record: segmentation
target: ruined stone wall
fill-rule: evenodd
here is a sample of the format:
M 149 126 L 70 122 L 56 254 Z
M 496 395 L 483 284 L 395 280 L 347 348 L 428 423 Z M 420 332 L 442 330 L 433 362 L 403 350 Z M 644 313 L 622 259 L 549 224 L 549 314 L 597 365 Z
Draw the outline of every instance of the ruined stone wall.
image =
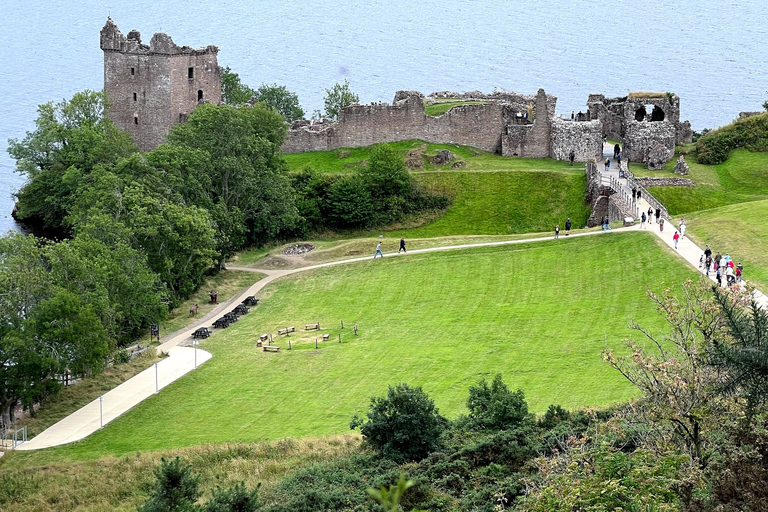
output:
M 543 89 L 539 89 L 533 107 L 534 114 L 532 124 L 526 125 L 519 125 L 516 121 L 507 123 L 501 137 L 501 156 L 516 156 L 530 158 L 545 158 L 551 156 L 551 121 L 554 117 L 554 109 L 551 101 Z M 508 119 L 513 119 L 516 109 L 508 107 Z
M 606 99 L 604 95 L 600 94 L 591 94 L 588 98 L 588 112 L 590 120 L 599 120 L 603 128 L 603 135 L 613 140 L 621 140 L 623 136 L 624 103 L 627 97 L 611 98 Z
M 551 157 L 557 160 L 569 160 L 570 150 L 575 151 L 575 161 L 584 162 L 602 155 L 603 141 L 603 132 L 602 123 L 597 120 L 585 122 L 577 122 L 565 121 L 555 117 L 551 124 Z
M 338 149 L 344 147 L 363 147 L 378 143 L 417 139 L 428 142 L 466 145 L 492 152 L 502 152 L 502 136 L 510 125 L 520 128 L 526 154 L 521 156 L 549 156 L 549 111 L 554 112 L 556 98 L 549 97 L 541 90 L 534 98 L 534 123 L 530 125 L 514 125 L 516 108 L 507 103 L 493 100 L 487 103 L 456 106 L 441 116 L 435 117 L 426 115 L 422 95 L 412 91 L 401 91 L 396 94 L 393 104 L 382 103 L 366 105 L 353 105 L 342 110 L 338 122 L 313 125 L 306 122 L 294 123 L 281 150 L 287 153 Z M 544 123 L 540 125 L 535 122 L 539 117 L 537 112 L 543 112 Z
M 623 140 L 624 145 L 622 151 L 624 159 L 633 162 L 646 162 L 648 149 L 651 145 L 651 140 L 656 140 L 663 144 L 670 153 L 670 158 L 674 153 L 676 138 L 676 127 L 670 122 L 665 121 L 659 122 L 635 121 L 626 121 L 626 131 Z
M 161 33 L 154 34 L 149 45 L 142 44 L 139 31 L 130 31 L 127 37 L 122 34 L 110 17 L 100 33 L 101 48 L 104 52 L 104 89 L 112 104 L 108 112 L 109 117 L 118 128 L 131 134 L 138 147 L 145 151 L 153 149 L 165 141 L 165 136 L 174 124 L 184 120 L 198 104 L 198 95 L 202 92 L 202 100 L 217 104 L 221 102 L 220 72 L 217 62 L 218 47 L 213 46 L 197 49 L 177 46 L 168 35 Z M 188 76 L 192 67 L 192 79 Z

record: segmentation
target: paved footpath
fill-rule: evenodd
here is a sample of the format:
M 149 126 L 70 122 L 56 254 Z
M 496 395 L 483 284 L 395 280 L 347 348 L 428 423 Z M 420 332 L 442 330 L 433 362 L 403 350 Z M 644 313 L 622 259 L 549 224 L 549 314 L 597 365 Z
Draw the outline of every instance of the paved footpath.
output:
M 104 395 L 101 414 L 98 399 L 55 424 L 34 438 L 19 446 L 18 450 L 30 450 L 50 447 L 83 439 L 156 392 L 156 371 L 159 378 L 159 390 L 195 368 L 194 355 L 195 349 L 178 345 L 190 342 L 192 332 L 199 326 L 212 324 L 213 320 L 249 296 L 255 295 L 268 284 L 284 276 L 315 269 L 371 260 L 372 256 L 343 260 L 284 270 L 269 270 L 241 267 L 228 267 L 233 270 L 263 273 L 265 277 L 189 326 L 165 337 L 157 348 L 158 352 L 167 352 L 169 357 L 157 364 L 157 371 L 154 365 Z M 404 253 L 388 253 L 385 257 L 405 257 L 409 255 L 451 250 L 550 241 L 552 237 L 538 237 L 516 240 L 447 246 L 414 250 Z M 703 251 L 687 238 L 678 243 L 677 254 L 696 269 Z M 664 232 L 659 232 L 658 225 L 654 224 L 647 226 L 648 231 L 657 235 L 674 250 L 673 235 L 676 227 L 667 221 Z M 599 230 L 571 234 L 568 238 L 574 238 L 607 234 Z M 210 353 L 197 349 L 197 366 L 212 358 Z M 768 307 L 768 301 L 762 293 L 756 291 L 756 298 L 763 307 Z M 628 228 L 618 228 L 609 233 L 640 230 L 639 224 Z M 641 203 L 637 206 L 648 208 L 648 204 Z M 567 238 L 562 233 L 560 238 Z

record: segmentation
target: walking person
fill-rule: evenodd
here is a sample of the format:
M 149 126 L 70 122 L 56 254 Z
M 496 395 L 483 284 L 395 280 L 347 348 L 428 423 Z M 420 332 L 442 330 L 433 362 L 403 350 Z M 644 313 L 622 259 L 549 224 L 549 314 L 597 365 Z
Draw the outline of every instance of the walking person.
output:
M 712 254 L 712 252 L 708 244 L 705 244 L 705 249 L 704 253 L 706 257 L 711 258 Z
M 569 154 L 570 166 L 573 166 L 575 158 L 575 151 L 573 150 L 571 150 Z
M 399 251 L 407 252 L 406 249 L 406 243 L 404 239 L 405 238 L 401 238 L 400 243 L 400 247 L 398 251 L 399 254 L 401 252 Z
M 605 167 L 605 171 L 609 171 L 610 169 L 610 159 L 606 159 L 604 166 Z
M 686 226 L 684 222 L 682 225 L 681 223 L 680 230 L 681 238 L 684 239 L 685 237 Z
M 566 236 L 569 236 L 572 223 L 569 217 L 567 219 L 565 224 Z
M 705 261 L 706 275 L 709 276 L 709 272 L 713 262 L 711 255 L 707 255 L 709 256 L 706 256 Z
M 646 221 L 646 213 L 644 212 L 642 212 L 641 219 L 640 229 L 646 229 L 645 225 Z
M 558 239 L 559 238 L 559 234 L 560 230 L 559 224 L 556 224 L 555 228 L 554 239 Z
M 731 287 L 734 283 L 735 285 L 735 279 L 734 272 L 732 267 L 728 266 L 725 273 L 726 275 L 726 283 L 728 287 Z
M 719 267 L 720 259 L 721 261 L 722 257 L 719 251 L 718 251 L 715 256 L 714 259 L 714 267 L 717 268 Z
M 619 144 L 618 143 L 614 145 L 614 159 L 617 159 L 619 156 L 621 152 L 621 148 Z
M 605 216 L 604 225 L 603 231 L 609 230 L 612 230 L 610 226 L 609 216 Z
M 649 226 L 652 222 L 653 214 L 653 210 L 650 206 L 648 210 L 648 216 L 647 214 L 648 220 L 648 224 Z
M 663 232 L 664 225 L 665 221 L 663 217 L 660 219 L 659 220 L 659 226 L 660 232 Z
M 374 257 L 374 260 L 379 254 L 383 259 L 383 252 L 381 251 L 381 247 L 382 243 L 380 240 L 377 245 L 376 250 Z
M 656 222 L 658 225 L 660 217 L 661 216 L 661 212 L 660 208 L 656 208 L 655 213 Z
M 705 260 L 705 256 L 703 253 L 700 257 L 699 264 L 698 266 L 699 270 L 703 272 Z
M 716 272 L 716 280 L 718 284 L 718 287 L 722 286 L 722 274 L 720 268 L 718 268 Z
M 742 262 L 739 262 L 736 267 L 736 273 L 737 281 L 740 283 L 742 281 L 743 267 L 741 263 Z
M 606 229 L 606 225 L 605 216 L 604 216 L 602 217 L 601 218 L 601 223 L 600 223 L 602 231 L 605 231 Z
M 676 230 L 675 233 L 673 237 L 674 243 L 674 247 L 677 251 L 678 246 L 678 242 L 680 237 L 679 233 Z

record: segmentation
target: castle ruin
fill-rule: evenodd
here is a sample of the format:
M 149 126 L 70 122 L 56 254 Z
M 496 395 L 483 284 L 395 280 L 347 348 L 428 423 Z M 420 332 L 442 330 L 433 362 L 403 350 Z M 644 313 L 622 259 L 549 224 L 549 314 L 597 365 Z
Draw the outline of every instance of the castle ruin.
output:
M 200 102 L 217 104 L 221 103 L 221 79 L 217 58 L 218 48 L 212 45 L 197 49 L 176 45 L 169 35 L 162 33 L 154 33 L 149 45 L 142 44 L 140 32 L 133 30 L 124 36 L 112 19 L 108 18 L 100 33 L 100 46 L 104 53 L 104 90 L 111 103 L 108 116 L 118 128 L 131 134 L 138 147 L 144 151 L 152 150 L 165 141 L 165 137 L 174 124 L 185 121 L 187 117 Z

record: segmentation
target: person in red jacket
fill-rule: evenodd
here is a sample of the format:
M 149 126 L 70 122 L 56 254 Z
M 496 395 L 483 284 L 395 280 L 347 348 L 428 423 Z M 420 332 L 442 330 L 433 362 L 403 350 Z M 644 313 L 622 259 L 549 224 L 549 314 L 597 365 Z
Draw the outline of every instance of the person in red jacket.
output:
M 675 231 L 675 233 L 673 237 L 675 250 L 676 248 L 677 250 L 678 242 L 680 235 L 678 231 Z

